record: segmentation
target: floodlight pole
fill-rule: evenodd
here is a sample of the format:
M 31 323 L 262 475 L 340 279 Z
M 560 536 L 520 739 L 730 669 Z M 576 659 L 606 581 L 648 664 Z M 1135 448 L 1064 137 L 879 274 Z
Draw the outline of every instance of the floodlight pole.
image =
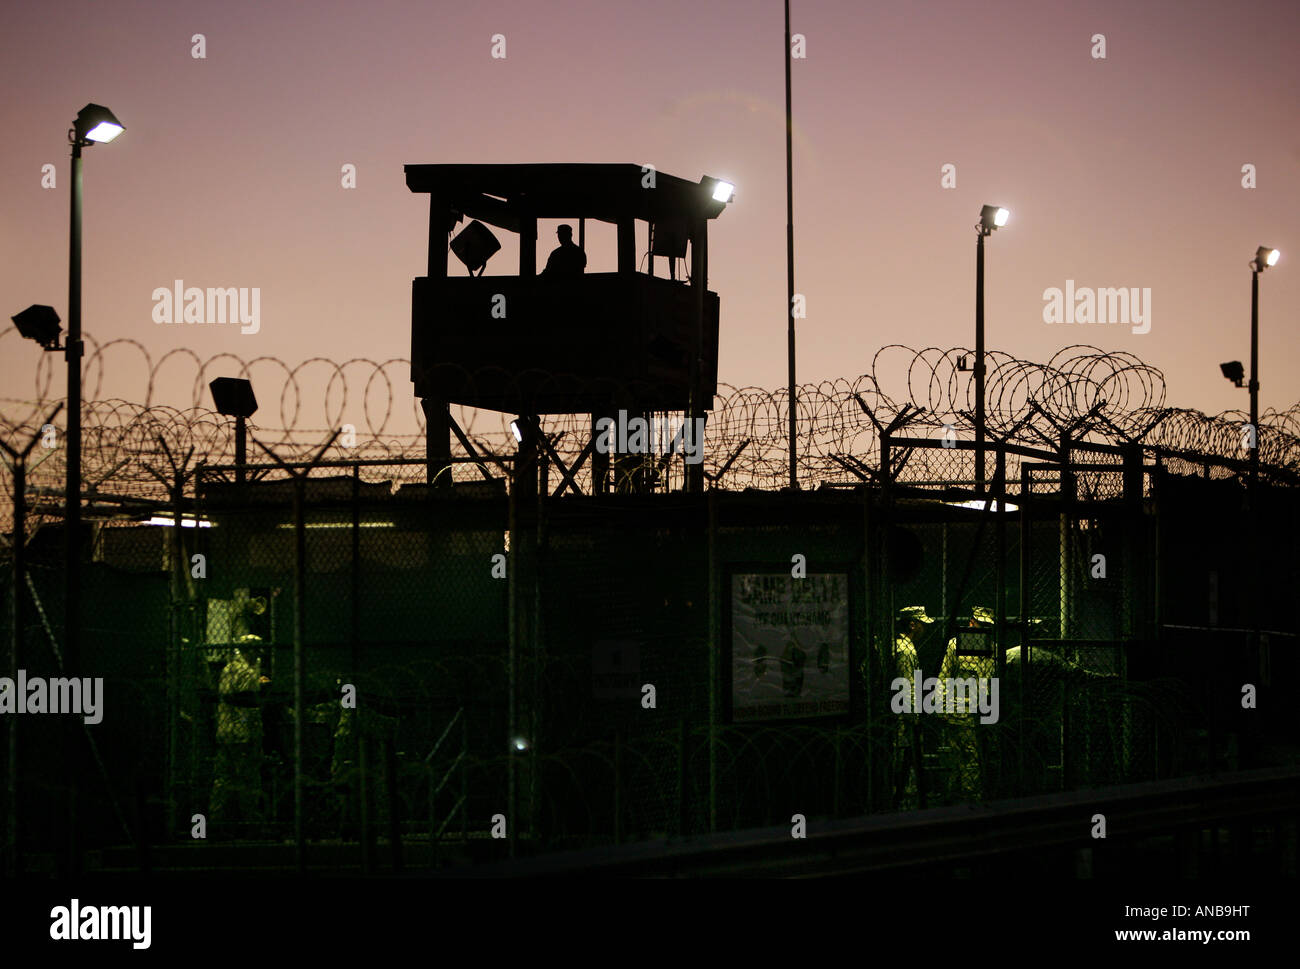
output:
M 797 471 L 797 410 L 796 387 L 796 349 L 794 303 L 793 209 L 792 186 L 792 123 L 790 13 L 789 0 L 785 0 L 784 52 L 785 68 L 787 225 L 786 237 L 787 251 L 788 386 L 789 426 L 789 485 L 792 490 L 798 490 Z
M 66 585 L 65 614 L 65 658 L 70 673 L 79 667 L 80 592 L 77 536 L 80 528 L 81 454 L 81 385 L 80 362 L 83 350 L 81 323 L 82 185 L 82 142 L 74 131 L 72 138 L 68 329 L 65 345 L 67 373 L 67 412 L 65 493 Z
M 975 359 L 975 386 L 976 390 L 975 419 L 976 492 L 983 495 L 985 484 L 985 368 L 984 265 L 985 239 L 990 231 L 981 224 L 977 229 L 977 263 L 975 316 L 976 334 Z
M 1256 480 L 1259 462 L 1258 458 L 1261 441 L 1258 420 L 1258 302 L 1260 266 L 1257 259 L 1252 265 L 1251 306 L 1251 333 L 1249 389 L 1250 425 L 1254 439 L 1249 458 L 1250 466 L 1249 476 L 1252 486 Z
M 247 437 L 247 418 L 241 414 L 236 417 L 235 439 L 236 484 L 241 485 L 245 484 L 247 457 L 246 451 Z
M 67 372 L 67 408 L 64 530 L 65 538 L 64 676 L 81 675 L 80 635 L 81 617 L 81 593 L 79 551 L 81 516 L 81 359 L 83 352 L 81 319 L 82 205 L 83 196 L 82 165 L 83 138 L 75 125 L 70 133 L 71 151 L 71 189 L 68 328 L 65 344 Z M 69 778 L 69 874 L 74 876 L 80 872 L 80 823 L 77 817 L 80 767 L 80 731 L 70 727 L 66 738 Z
M 1249 598 L 1251 617 L 1249 644 L 1250 662 L 1260 662 L 1260 592 L 1259 498 L 1257 492 L 1257 482 L 1261 436 L 1258 421 L 1258 281 L 1262 266 L 1258 255 L 1252 263 L 1250 375 L 1248 386 L 1251 430 L 1253 439 L 1249 455 L 1249 474 L 1247 487 L 1249 515 L 1251 580 Z

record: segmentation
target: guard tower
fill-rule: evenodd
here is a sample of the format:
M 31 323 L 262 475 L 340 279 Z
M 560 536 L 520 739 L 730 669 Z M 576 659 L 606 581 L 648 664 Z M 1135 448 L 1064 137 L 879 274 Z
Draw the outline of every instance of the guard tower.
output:
M 428 275 L 413 280 L 411 378 L 427 417 L 427 453 L 429 482 L 450 483 L 450 432 L 466 440 L 448 412 L 451 403 L 521 415 L 584 413 L 595 419 L 618 412 L 680 411 L 691 417 L 704 417 L 716 392 L 719 296 L 707 290 L 707 227 L 731 199 L 731 185 L 707 176 L 696 183 L 631 164 L 530 164 L 522 165 L 406 165 L 407 188 L 430 196 Z M 617 227 L 617 272 L 561 277 L 538 275 L 537 220 L 560 219 L 576 223 L 581 246 L 588 218 Z M 488 226 L 519 235 L 518 276 L 483 276 L 483 268 L 500 245 Z M 685 260 L 690 244 L 689 281 L 654 276 L 655 257 Z M 592 454 L 594 491 L 605 489 L 610 455 Z M 648 223 L 646 272 L 638 271 L 636 220 Z M 687 468 L 687 490 L 702 490 L 702 465 Z M 449 251 L 464 265 L 450 271 Z M 462 220 L 469 223 L 451 238 Z

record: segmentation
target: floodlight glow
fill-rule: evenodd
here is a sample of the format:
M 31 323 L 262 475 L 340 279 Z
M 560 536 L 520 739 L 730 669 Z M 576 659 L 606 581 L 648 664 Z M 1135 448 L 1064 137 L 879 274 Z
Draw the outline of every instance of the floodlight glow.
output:
M 110 142 L 124 130 L 123 126 L 106 121 L 102 121 L 86 134 L 87 140 L 95 141 L 101 143 L 106 143 Z
M 1019 510 L 1019 506 L 1008 501 L 1002 508 L 996 500 L 989 501 L 976 499 L 971 500 L 958 502 L 947 502 L 947 504 L 953 507 L 966 508 L 983 511 L 986 507 L 986 505 L 991 506 L 991 510 L 995 512 L 1003 511 L 1010 512 L 1014 512 Z
M 730 202 L 734 194 L 734 185 L 724 181 L 718 181 L 715 186 L 711 197 L 716 201 L 726 203 Z
M 513 746 L 516 751 L 523 751 L 527 749 L 528 745 L 526 740 L 521 737 L 516 737 L 512 743 Z
M 1262 246 L 1257 249 L 1256 260 L 1259 264 L 1261 268 L 1275 266 L 1281 256 L 1278 250 Z
M 999 227 L 1005 225 L 1009 217 L 1009 211 L 1003 208 L 999 208 L 996 213 L 994 219 L 995 225 Z
M 510 422 L 510 428 L 517 443 L 522 443 L 523 436 L 518 420 Z
M 208 528 L 213 527 L 213 523 L 206 519 L 198 519 L 183 516 L 181 520 L 182 527 L 191 528 L 195 527 Z M 146 525 L 165 526 L 175 526 L 176 522 L 175 518 L 155 515 L 144 521 L 142 523 Z

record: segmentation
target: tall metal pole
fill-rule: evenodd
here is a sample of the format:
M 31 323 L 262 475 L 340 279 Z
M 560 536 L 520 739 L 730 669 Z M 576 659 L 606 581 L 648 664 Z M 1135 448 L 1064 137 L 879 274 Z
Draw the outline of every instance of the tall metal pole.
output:
M 1260 594 L 1260 561 L 1259 498 L 1257 484 L 1261 435 L 1258 420 L 1258 283 L 1261 267 L 1258 256 L 1252 270 L 1251 337 L 1249 390 L 1250 422 L 1254 441 L 1249 456 L 1248 505 L 1249 545 L 1251 577 L 1249 596 L 1251 619 L 1249 639 L 1249 663 L 1259 664 L 1260 624 L 1259 613 L 1263 598 Z
M 1250 405 L 1250 423 L 1254 440 L 1254 446 L 1250 452 L 1250 480 L 1253 486 L 1257 476 L 1259 448 L 1261 444 L 1258 420 L 1258 291 L 1259 269 L 1257 265 L 1252 268 L 1251 307 L 1251 333 L 1249 389 Z
M 240 485 L 245 484 L 246 478 L 247 450 L 246 446 L 247 438 L 247 428 L 246 417 L 241 415 L 236 417 L 235 446 L 236 483 Z
M 709 691 L 709 807 L 708 830 L 711 834 L 717 832 L 717 821 L 719 741 L 721 656 L 720 650 L 721 608 L 720 594 L 721 574 L 718 551 L 718 515 L 716 490 L 711 489 L 707 496 L 708 532 L 707 539 L 709 616 L 708 621 Z
M 293 784 L 294 814 L 295 868 L 300 876 L 306 871 L 304 815 L 303 735 L 304 705 L 304 656 L 306 580 L 305 479 L 311 468 L 293 480 L 293 505 L 295 540 L 294 569 L 294 621 L 292 686 L 294 715 L 294 779 Z
M 515 857 L 516 844 L 515 839 L 517 811 L 517 759 L 514 753 L 514 746 L 517 735 L 517 665 L 520 648 L 519 609 L 518 603 L 521 594 L 519 570 L 521 532 L 519 520 L 519 510 L 523 453 L 522 440 L 512 467 L 508 499 L 508 527 L 509 549 L 507 577 L 507 735 L 506 739 L 507 807 L 507 847 L 509 859 Z
M 977 238 L 977 264 L 975 317 L 976 327 L 975 372 L 976 401 L 975 405 L 976 475 L 976 494 L 983 494 L 985 487 L 985 455 L 984 451 L 985 425 L 985 368 L 984 364 L 985 342 L 984 301 L 984 254 L 986 230 L 979 226 Z
M 360 548 L 360 463 L 354 463 L 352 467 L 351 484 L 351 534 L 349 682 L 355 686 L 359 684 L 361 667 L 360 648 L 361 555 Z M 361 830 L 360 847 L 362 873 L 373 874 L 370 849 L 367 781 L 362 759 L 358 752 L 356 759 L 360 773 L 358 784 L 359 797 L 358 802 Z M 364 750 L 364 744 L 359 720 L 354 720 L 355 728 L 356 751 Z
M 786 234 L 787 262 L 788 365 L 789 439 L 789 486 L 793 490 L 798 488 L 797 475 L 797 414 L 795 349 L 794 284 L 792 162 L 792 125 L 790 15 L 789 0 L 785 0 L 784 52 L 785 64 L 787 228 Z
M 65 490 L 65 519 L 64 676 L 71 677 L 81 676 L 80 636 L 81 602 L 79 543 L 81 516 L 81 358 L 83 352 L 81 318 L 82 198 L 82 140 L 75 128 L 71 135 L 71 189 L 68 327 L 65 352 L 67 371 L 67 412 Z M 69 873 L 74 875 L 80 871 L 80 825 L 77 817 L 80 767 L 80 731 L 69 719 L 66 737 L 69 792 Z
M 185 477 L 185 466 L 188 462 L 188 454 L 185 463 L 173 469 L 171 496 L 174 515 L 170 538 L 170 596 L 169 637 L 165 662 L 167 717 L 167 761 L 165 773 L 167 812 L 164 829 L 168 839 L 176 834 L 179 799 L 176 791 L 179 786 L 177 765 L 179 746 L 179 688 L 180 668 L 185 632 L 182 626 L 181 604 L 190 598 L 187 594 L 183 523 L 183 510 Z M 148 840 L 142 817 L 140 836 L 142 844 Z

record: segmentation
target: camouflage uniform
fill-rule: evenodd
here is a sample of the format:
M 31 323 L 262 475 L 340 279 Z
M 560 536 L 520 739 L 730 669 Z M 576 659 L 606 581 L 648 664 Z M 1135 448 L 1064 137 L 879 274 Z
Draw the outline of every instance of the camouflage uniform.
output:
M 954 800 L 973 800 L 982 797 L 983 758 L 981 754 L 978 697 L 968 694 L 965 698 L 954 696 L 955 713 L 942 713 L 944 741 L 941 751 L 941 760 L 948 782 L 948 797 Z M 940 682 L 942 709 L 947 710 L 947 683 L 949 679 L 973 679 L 977 681 L 997 675 L 994 656 L 958 655 L 958 636 L 948 642 L 940 673 Z M 973 624 L 986 629 L 992 622 L 992 612 L 985 607 L 975 607 Z
M 906 680 L 906 689 L 911 698 L 911 714 L 896 714 L 898 721 L 895 738 L 893 765 L 895 781 L 895 799 L 900 810 L 918 806 L 917 770 L 920 753 L 920 736 L 921 726 L 920 705 L 921 697 L 916 695 L 914 675 L 919 666 L 918 652 L 911 636 L 912 622 L 928 623 L 934 622 L 920 606 L 910 606 L 900 610 L 899 620 L 907 626 L 908 631 L 897 635 L 894 645 L 895 676 Z
M 235 820 L 258 822 L 262 820 L 262 722 L 257 696 L 262 684 L 261 662 L 249 653 L 247 647 L 230 650 L 231 657 L 220 674 L 216 737 L 216 758 L 211 811 L 213 820 L 219 822 Z M 257 637 L 245 636 L 240 641 L 249 645 L 260 641 Z

